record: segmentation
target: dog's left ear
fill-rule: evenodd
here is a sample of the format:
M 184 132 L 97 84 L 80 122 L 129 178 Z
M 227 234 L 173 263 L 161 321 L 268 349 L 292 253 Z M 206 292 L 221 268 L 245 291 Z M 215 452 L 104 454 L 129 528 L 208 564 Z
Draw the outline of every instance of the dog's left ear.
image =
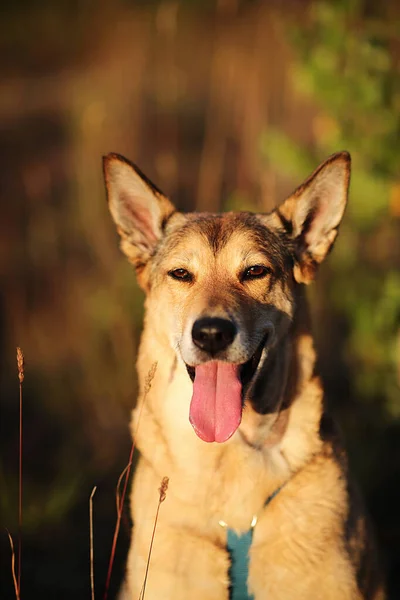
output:
M 344 212 L 347 200 L 350 176 L 350 155 L 346 152 L 341 152 L 333 155 L 320 165 L 317 169 L 276 211 L 286 231 L 293 240 L 295 255 L 294 277 L 298 283 L 309 283 L 314 277 L 317 267 L 324 259 L 332 247 Z
M 162 236 L 166 221 L 176 211 L 172 204 L 146 177 L 134 164 L 118 154 L 109 154 L 103 158 L 104 174 L 110 211 L 121 238 L 121 248 L 128 258 L 136 266 L 138 277 L 154 252 L 158 243 Z

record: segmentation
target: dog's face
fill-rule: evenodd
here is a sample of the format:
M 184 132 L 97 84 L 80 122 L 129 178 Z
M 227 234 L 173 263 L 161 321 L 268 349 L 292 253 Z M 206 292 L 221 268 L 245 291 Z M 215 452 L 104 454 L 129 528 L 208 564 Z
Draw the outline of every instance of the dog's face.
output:
M 277 209 L 270 214 L 230 213 L 219 215 L 200 213 L 177 213 L 172 204 L 145 177 L 136 167 L 118 155 L 111 154 L 105 158 L 104 164 L 110 209 L 122 239 L 122 249 L 135 266 L 139 282 L 147 294 L 147 318 L 157 319 L 157 336 L 165 340 L 184 364 L 193 383 L 193 394 L 190 410 L 190 420 L 197 434 L 205 441 L 224 441 L 232 435 L 240 423 L 244 399 L 252 400 L 262 381 L 267 376 L 270 357 L 287 335 L 295 309 L 296 291 L 299 285 L 311 281 L 317 267 L 332 247 L 345 208 L 349 180 L 350 162 L 348 153 L 340 153 L 329 159 Z

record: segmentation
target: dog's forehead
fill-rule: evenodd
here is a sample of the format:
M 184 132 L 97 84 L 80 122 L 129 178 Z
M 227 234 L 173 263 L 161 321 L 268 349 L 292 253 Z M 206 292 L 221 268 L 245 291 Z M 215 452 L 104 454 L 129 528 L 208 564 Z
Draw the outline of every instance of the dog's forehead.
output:
M 283 268 L 290 255 L 290 248 L 276 225 L 273 215 L 263 215 L 261 220 L 256 214 L 247 212 L 214 214 L 208 213 L 188 213 L 184 215 L 180 213 L 175 222 L 171 218 L 171 225 L 165 241 L 168 251 L 176 253 L 183 251 L 187 254 L 206 253 L 217 255 L 223 252 L 232 252 L 239 258 L 244 258 L 251 253 L 260 253 Z

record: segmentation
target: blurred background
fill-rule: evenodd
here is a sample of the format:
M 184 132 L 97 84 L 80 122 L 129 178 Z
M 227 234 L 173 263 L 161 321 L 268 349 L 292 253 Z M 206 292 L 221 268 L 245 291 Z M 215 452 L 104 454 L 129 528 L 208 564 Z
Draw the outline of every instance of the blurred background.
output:
M 18 541 L 18 384 L 15 350 L 19 344 L 25 353 L 22 598 L 89 599 L 89 496 L 94 484 L 94 538 L 96 595 L 102 597 L 115 519 L 115 486 L 128 460 L 130 444 L 127 424 L 136 392 L 135 359 L 141 325 L 143 299 L 132 270 L 118 250 L 117 237 L 107 211 L 101 171 L 101 156 L 111 151 L 122 153 L 135 162 L 182 209 L 218 210 L 223 209 L 270 210 L 332 152 L 347 148 L 354 158 L 350 203 L 337 245 L 310 292 L 316 336 L 328 398 L 344 432 L 353 470 L 364 492 L 380 542 L 392 599 L 400 597 L 400 27 L 400 5 L 396 0 L 288 1 L 194 0 L 180 1 L 122 0 L 6 0 L 0 4 L 0 309 L 0 445 L 1 598 L 13 598 L 10 551 L 5 526 Z M 128 515 L 124 516 L 109 598 L 114 598 L 122 573 L 129 535 Z

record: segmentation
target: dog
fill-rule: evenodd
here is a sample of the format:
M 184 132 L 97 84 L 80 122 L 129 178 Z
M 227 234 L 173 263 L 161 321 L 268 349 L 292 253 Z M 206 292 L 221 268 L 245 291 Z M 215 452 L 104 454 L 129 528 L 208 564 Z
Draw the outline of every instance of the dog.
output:
M 179 213 L 167 197 L 133 164 L 119 154 L 107 154 L 103 163 L 109 207 L 121 239 L 122 250 L 135 267 L 138 281 L 146 295 L 144 325 L 138 357 L 139 398 L 131 426 L 140 454 L 132 486 L 131 505 L 134 525 L 122 597 L 136 600 L 141 594 L 159 497 L 157 490 L 164 475 L 171 481 L 159 514 L 146 587 L 146 600 L 227 600 L 231 598 L 253 598 L 257 600 L 383 600 L 385 593 L 366 516 L 348 472 L 346 456 L 335 426 L 326 409 L 323 388 L 319 377 L 305 290 L 334 244 L 347 201 L 350 173 L 350 155 L 345 151 L 330 156 L 291 196 L 269 214 L 242 213 Z M 233 573 L 236 558 L 227 538 L 247 539 L 244 574 Z

